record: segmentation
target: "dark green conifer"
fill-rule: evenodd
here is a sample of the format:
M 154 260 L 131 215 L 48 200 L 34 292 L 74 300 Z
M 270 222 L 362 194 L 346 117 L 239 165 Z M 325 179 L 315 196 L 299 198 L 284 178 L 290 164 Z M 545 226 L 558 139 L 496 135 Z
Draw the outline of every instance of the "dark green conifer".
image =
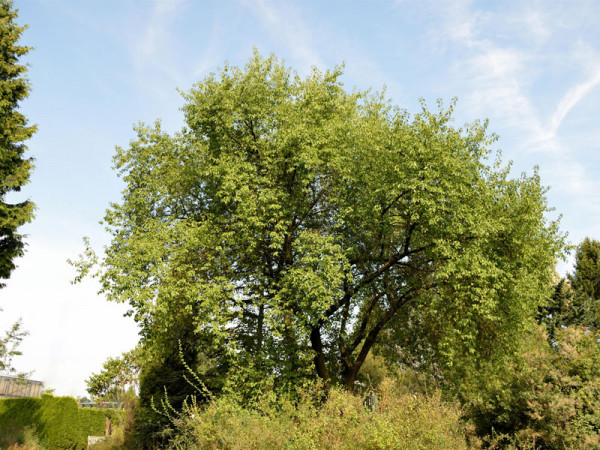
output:
M 546 325 L 549 340 L 553 343 L 555 332 L 565 327 L 576 326 L 581 326 L 589 328 L 600 328 L 600 242 L 586 237 L 577 247 L 576 252 L 575 269 L 573 273 L 562 279 L 556 284 L 554 293 L 546 305 L 539 309 L 538 322 Z
M 576 250 L 575 272 L 568 276 L 570 283 L 575 290 L 583 293 L 590 298 L 596 300 L 600 300 L 600 241 L 586 237 Z
M 573 326 L 596 327 L 597 325 L 594 302 L 586 295 L 581 291 L 575 290 L 566 278 L 561 278 L 559 282 L 556 284 L 554 292 L 547 304 L 539 309 L 538 318 L 538 322 L 544 324 L 546 328 L 550 342 L 554 342 L 556 332 L 563 328 Z
M 17 11 L 10 0 L 0 0 L 0 279 L 7 279 L 15 267 L 14 258 L 22 255 L 24 247 L 23 236 L 18 233 L 18 228 L 33 218 L 34 204 L 28 200 L 16 203 L 9 202 L 6 198 L 8 193 L 20 191 L 21 187 L 28 182 L 31 170 L 33 166 L 31 158 L 23 158 L 27 148 L 24 142 L 32 136 L 36 127 L 29 125 L 25 116 L 19 112 L 19 103 L 28 96 L 30 88 L 29 82 L 26 78 L 27 67 L 19 62 L 20 58 L 29 51 L 32 47 L 20 46 L 18 42 L 25 27 L 16 25 Z

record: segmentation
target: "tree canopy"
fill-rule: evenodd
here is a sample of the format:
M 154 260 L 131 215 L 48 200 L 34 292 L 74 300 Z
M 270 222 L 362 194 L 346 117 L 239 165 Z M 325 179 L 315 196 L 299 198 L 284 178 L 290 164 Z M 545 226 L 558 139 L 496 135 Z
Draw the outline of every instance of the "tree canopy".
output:
M 434 358 L 450 366 L 461 356 L 489 355 L 493 348 L 509 349 L 551 290 L 551 266 L 564 244 L 556 224 L 544 218 L 548 208 L 538 174 L 510 178 L 510 168 L 489 152 L 495 137 L 487 132 L 487 123 L 475 122 L 459 129 L 451 124 L 454 103 L 433 113 L 425 106 L 414 116 L 392 105 L 383 94 L 345 90 L 341 81 L 342 68 L 321 72 L 316 69 L 303 79 L 274 57 L 264 58 L 256 53 L 244 68 L 228 66 L 198 83 L 185 96 L 185 128 L 171 135 L 162 130 L 160 124 L 137 126 L 137 140 L 116 152 L 115 166 L 126 185 L 121 202 L 109 206 L 104 221 L 113 239 L 100 260 L 90 251 L 78 264 L 83 276 L 97 261 L 104 291 L 111 300 L 128 303 L 148 342 L 172 341 L 179 332 L 195 334 L 233 359 L 237 380 L 272 378 L 283 385 L 303 377 L 319 377 L 327 383 L 338 380 L 352 390 L 358 372 L 375 344 L 393 338 L 408 348 L 418 343 L 421 358 Z
M 10 0 L 0 0 L 0 279 L 7 279 L 14 268 L 14 258 L 23 254 L 23 238 L 17 231 L 18 227 L 33 219 L 33 202 L 25 201 L 14 204 L 6 203 L 6 195 L 10 192 L 18 192 L 22 186 L 28 182 L 33 160 L 22 157 L 27 147 L 22 143 L 31 137 L 36 127 L 28 125 L 25 116 L 18 111 L 20 102 L 29 95 L 29 84 L 25 76 L 28 67 L 18 63 L 20 58 L 32 48 L 16 44 L 25 28 L 15 24 L 17 13 Z
M 104 363 L 102 369 L 99 373 L 93 373 L 87 381 L 86 379 L 87 390 L 90 395 L 111 401 L 123 401 L 125 395 L 129 389 L 135 390 L 138 386 L 138 380 L 141 363 L 142 354 L 142 350 L 140 346 L 136 346 L 134 349 L 124 353 L 119 357 L 114 358 L 110 357 Z

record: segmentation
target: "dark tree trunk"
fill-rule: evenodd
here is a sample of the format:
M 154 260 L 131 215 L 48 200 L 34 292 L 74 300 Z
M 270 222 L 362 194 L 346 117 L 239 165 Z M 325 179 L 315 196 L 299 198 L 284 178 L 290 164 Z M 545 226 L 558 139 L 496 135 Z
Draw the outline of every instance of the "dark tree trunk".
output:
M 261 304 L 259 308 L 258 318 L 257 323 L 257 327 L 256 350 L 256 356 L 261 358 L 262 348 L 264 336 L 263 337 L 264 331 L 263 333 L 264 321 L 264 304 Z
M 358 371 L 353 369 L 355 368 L 354 367 L 350 367 L 345 369 L 342 375 L 343 375 L 343 379 L 344 385 L 347 391 L 351 393 L 354 393 L 355 389 L 355 384 L 356 376 Z
M 325 359 L 320 330 L 320 328 L 312 327 L 310 337 L 312 347 L 316 354 L 314 358 L 315 368 L 318 376 L 323 380 L 324 384 L 325 390 L 328 391 L 330 386 L 329 379 L 329 373 Z

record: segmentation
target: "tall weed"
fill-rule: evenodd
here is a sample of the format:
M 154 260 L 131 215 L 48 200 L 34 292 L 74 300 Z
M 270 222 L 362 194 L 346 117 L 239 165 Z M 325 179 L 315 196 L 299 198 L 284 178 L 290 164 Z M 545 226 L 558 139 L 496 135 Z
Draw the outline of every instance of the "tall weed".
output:
M 176 437 L 171 443 L 171 448 L 178 449 L 200 448 L 213 449 L 331 449 L 359 448 L 382 449 L 467 448 L 465 425 L 460 421 L 461 412 L 458 407 L 443 402 L 438 394 L 427 396 L 402 393 L 392 381 L 384 380 L 380 385 L 375 403 L 370 407 L 365 406 L 365 397 L 356 396 L 334 387 L 330 392 L 326 401 L 320 401 L 321 391 L 319 387 L 304 389 L 294 396 L 277 396 L 267 392 L 251 407 L 243 406 L 232 396 L 225 396 L 214 400 L 206 406 L 189 405 L 184 414 L 175 419 Z

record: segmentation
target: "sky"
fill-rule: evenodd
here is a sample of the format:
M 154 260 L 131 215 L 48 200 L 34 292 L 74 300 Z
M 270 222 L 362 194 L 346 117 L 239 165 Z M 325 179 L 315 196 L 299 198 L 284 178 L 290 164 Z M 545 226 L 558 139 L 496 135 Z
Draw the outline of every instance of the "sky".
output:
M 139 338 L 134 320 L 124 316 L 126 305 L 106 302 L 93 279 L 73 286 L 74 270 L 66 261 L 83 251 L 82 237 L 87 236 L 99 251 L 110 239 L 100 222 L 109 203 L 119 201 L 123 186 L 111 167 L 116 145 L 126 147 L 134 137 L 133 124 L 161 119 L 165 130 L 173 132 L 183 127 L 181 94 L 225 63 L 245 65 L 255 47 L 265 56 L 273 52 L 301 75 L 307 75 L 313 66 L 324 70 L 345 63 L 343 81 L 347 89 L 385 89 L 394 104 L 418 113 L 420 97 L 433 107 L 438 98 L 447 104 L 457 96 L 456 125 L 487 118 L 499 139 L 493 149 L 501 150 L 504 162 L 512 161 L 514 177 L 538 166 L 543 185 L 549 187 L 547 204 L 556 209 L 548 218 L 562 217 L 560 226 L 574 245 L 587 236 L 600 239 L 600 3 L 594 0 L 481 2 L 464 0 L 400 1 L 180 0 L 15 0 L 20 23 L 29 25 L 20 42 L 35 48 L 24 58 L 33 90 L 20 109 L 39 130 L 27 144 L 36 166 L 29 184 L 10 200 L 30 199 L 37 204 L 36 219 L 21 229 L 27 236 L 27 254 L 16 262 L 18 267 L 0 294 L 0 332 L 21 317 L 28 334 L 22 345 L 23 354 L 12 363 L 61 395 L 85 395 L 85 379 L 100 369 L 105 359 L 131 349 Z M 563 274 L 571 270 L 572 256 L 557 269 Z

